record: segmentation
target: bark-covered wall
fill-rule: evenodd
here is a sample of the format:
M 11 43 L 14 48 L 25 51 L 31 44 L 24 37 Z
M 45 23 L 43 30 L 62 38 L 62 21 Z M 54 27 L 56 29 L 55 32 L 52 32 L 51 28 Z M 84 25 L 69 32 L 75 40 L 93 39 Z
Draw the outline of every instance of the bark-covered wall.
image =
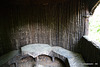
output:
M 81 37 L 86 34 L 88 25 L 88 19 L 89 18 L 85 17 L 88 13 L 88 11 L 85 4 L 82 0 L 76 1 L 72 0 L 66 3 L 57 3 L 53 4 L 37 5 L 25 6 L 11 6 L 1 7 L 0 14 L 0 55 L 1 55 L 9 51 L 14 49 L 18 49 L 21 46 L 28 45 L 26 44 L 38 43 L 49 44 L 55 46 L 60 46 L 73 51 L 77 50 L 74 48 L 77 47 L 77 44 Z

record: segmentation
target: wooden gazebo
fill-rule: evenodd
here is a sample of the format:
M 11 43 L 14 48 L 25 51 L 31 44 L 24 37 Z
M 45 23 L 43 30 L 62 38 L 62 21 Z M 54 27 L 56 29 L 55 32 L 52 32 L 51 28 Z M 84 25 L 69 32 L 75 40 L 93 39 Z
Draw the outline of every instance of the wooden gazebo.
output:
M 84 35 L 88 35 L 88 28 L 89 20 L 89 16 L 92 15 L 95 9 L 100 2 L 99 0 L 13 0 L 2 0 L 2 2 L 0 2 L 0 24 L 0 56 L 2 56 L 10 51 L 17 50 L 26 45 L 31 44 L 48 44 L 51 46 L 59 46 L 66 49 L 71 51 L 80 53 L 85 61 L 85 62 L 98 63 L 100 62 L 99 52 L 100 50 L 96 47 L 95 47 L 93 43 L 89 41 L 87 37 L 83 37 Z

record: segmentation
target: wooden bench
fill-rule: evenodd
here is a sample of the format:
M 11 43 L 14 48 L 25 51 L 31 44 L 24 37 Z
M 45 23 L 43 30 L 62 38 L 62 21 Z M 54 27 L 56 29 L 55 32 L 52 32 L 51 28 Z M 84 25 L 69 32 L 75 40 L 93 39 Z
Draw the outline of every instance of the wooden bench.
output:
M 34 57 L 32 58 L 37 58 L 38 56 L 43 54 L 46 55 L 53 57 L 53 56 L 55 57 L 57 57 L 57 56 L 58 55 L 62 57 L 58 57 L 58 58 L 62 59 L 63 56 L 64 58 L 68 59 L 69 67 L 88 67 L 80 54 L 67 50 L 61 47 L 56 46 L 52 46 L 54 47 L 47 45 L 49 44 L 30 44 L 28 45 L 27 45 L 21 48 L 22 52 L 22 55 L 19 54 L 18 51 L 19 50 L 12 51 L 5 55 L 1 57 L 0 58 L 0 66 L 1 66 L 6 63 L 8 62 L 9 64 L 7 65 L 14 63 L 16 63 L 18 59 L 19 60 L 21 59 L 19 58 L 16 59 L 16 57 L 17 55 L 23 56 L 27 55 L 26 56 L 28 55 Z M 55 56 L 53 55 L 56 54 L 56 55 L 56 56 Z M 65 64 L 67 64 L 66 61 Z

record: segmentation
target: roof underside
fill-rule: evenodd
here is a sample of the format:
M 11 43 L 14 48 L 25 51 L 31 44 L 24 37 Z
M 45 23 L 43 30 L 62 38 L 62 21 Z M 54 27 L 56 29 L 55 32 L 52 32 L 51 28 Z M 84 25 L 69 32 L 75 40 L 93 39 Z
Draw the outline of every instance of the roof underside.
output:
M 3 2 L 1 4 L 14 5 L 22 5 L 26 6 L 34 4 L 35 5 L 42 5 L 48 3 L 48 4 L 55 3 L 53 4 L 57 3 L 66 2 L 71 0 L 3 0 Z
M 24 6 L 33 5 L 34 3 L 35 5 L 48 5 L 49 4 L 61 3 L 64 2 L 65 3 L 66 2 L 66 3 L 69 3 L 69 1 L 71 1 L 71 0 L 2 0 L 2 2 L 0 2 L 0 5 L 3 5 L 3 6 L 8 6 L 9 4 L 11 7 L 12 5 L 15 6 L 16 4 L 18 7 L 20 4 L 21 6 L 24 5 Z M 100 0 L 84 0 L 85 2 L 86 3 L 89 9 L 89 10 L 91 14 L 94 12 L 95 9 L 100 2 Z M 79 1 L 79 0 L 76 0 L 76 1 Z M 74 1 L 75 1 L 75 0 Z
M 90 14 L 94 14 L 93 13 L 96 8 L 100 3 L 100 0 L 86 0 L 90 13 Z

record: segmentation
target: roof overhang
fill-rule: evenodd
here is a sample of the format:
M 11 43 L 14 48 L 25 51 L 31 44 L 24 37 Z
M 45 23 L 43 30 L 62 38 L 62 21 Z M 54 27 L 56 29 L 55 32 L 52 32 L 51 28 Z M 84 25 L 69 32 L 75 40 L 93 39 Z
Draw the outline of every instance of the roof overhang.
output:
M 93 0 L 92 2 L 88 3 L 88 7 L 89 9 L 90 15 L 93 15 L 94 11 L 99 4 L 100 4 L 100 0 Z M 88 0 L 88 2 L 89 2 L 89 1 Z

